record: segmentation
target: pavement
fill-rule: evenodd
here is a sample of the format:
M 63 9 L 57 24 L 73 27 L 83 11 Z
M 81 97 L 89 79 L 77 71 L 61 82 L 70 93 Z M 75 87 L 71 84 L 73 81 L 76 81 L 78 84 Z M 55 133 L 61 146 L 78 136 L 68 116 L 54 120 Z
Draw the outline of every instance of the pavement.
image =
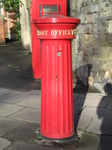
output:
M 41 100 L 41 80 L 37 80 L 36 83 L 33 78 L 31 66 L 31 56 L 29 50 L 25 50 L 18 41 L 13 43 L 8 43 L 4 45 L 0 45 L 0 150 L 44 150 L 44 149 L 49 150 L 108 150 L 112 150 L 112 95 L 107 95 L 104 93 L 91 93 L 88 91 L 84 92 L 79 87 L 79 90 L 74 91 L 73 95 L 74 107 L 74 116 L 75 126 L 78 137 L 79 138 L 75 141 L 62 143 L 58 143 L 54 142 L 44 139 L 39 140 L 37 137 L 39 133 L 40 125 Z

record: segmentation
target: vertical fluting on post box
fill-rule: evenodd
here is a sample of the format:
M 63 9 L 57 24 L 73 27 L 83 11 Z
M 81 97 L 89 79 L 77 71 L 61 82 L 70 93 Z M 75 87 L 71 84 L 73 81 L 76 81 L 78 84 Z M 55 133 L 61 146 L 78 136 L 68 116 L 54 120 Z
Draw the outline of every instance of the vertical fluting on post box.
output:
M 48 138 L 55 138 L 53 139 L 60 138 L 66 138 L 72 136 L 74 133 L 74 124 L 73 120 L 74 116 L 73 105 L 73 100 L 72 73 L 72 60 L 71 41 L 69 40 L 42 40 L 42 79 L 41 88 L 43 89 L 41 95 L 41 131 L 42 135 Z
M 72 76 L 72 55 L 71 40 L 75 38 L 76 36 L 75 37 L 76 32 L 75 31 L 76 27 L 80 22 L 80 20 L 75 18 L 64 16 L 57 14 L 53 14 L 42 18 L 34 19 L 33 21 L 38 30 L 37 31 L 37 38 L 41 39 L 42 43 L 42 71 L 41 92 L 41 132 L 42 136 L 52 139 L 62 139 L 71 137 L 74 133 L 74 122 L 73 97 Z

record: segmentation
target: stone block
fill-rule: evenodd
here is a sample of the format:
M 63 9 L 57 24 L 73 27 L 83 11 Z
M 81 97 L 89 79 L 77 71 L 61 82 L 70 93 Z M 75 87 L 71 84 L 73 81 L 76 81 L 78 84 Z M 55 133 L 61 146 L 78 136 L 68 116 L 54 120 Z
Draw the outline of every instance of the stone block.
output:
M 40 128 L 40 124 L 28 122 L 27 122 L 23 124 L 14 129 L 7 133 L 2 137 L 4 137 L 12 141 L 17 141 L 20 140 L 18 141 L 32 142 L 32 141 L 36 134 L 36 131 Z
M 112 37 L 112 34 L 103 34 L 103 36 L 102 34 L 100 38 L 101 42 L 101 47 L 111 47 L 112 45 L 112 39 L 111 41 Z
M 77 9 L 77 4 L 75 0 L 70 0 L 70 4 L 69 2 L 70 6 L 70 10 L 72 11 Z M 79 2 L 78 9 L 80 6 L 81 0 L 79 0 Z M 75 14 L 74 13 L 74 15 L 75 15 Z
M 78 105 L 84 107 L 85 99 L 86 98 L 78 98 L 74 103 L 74 105 Z
M 108 33 L 112 34 L 112 20 L 110 20 L 108 21 L 108 25 L 107 29 Z
M 0 116 L 8 116 L 17 112 L 23 109 L 24 109 L 24 107 L 16 106 L 8 104 L 2 103 L 0 103 Z
M 101 99 L 92 98 L 94 99 L 86 99 L 84 105 L 85 106 L 96 107 L 99 108 L 97 107 L 101 108 L 105 108 L 108 103 L 108 102 L 100 100 Z
M 80 139 L 77 146 L 77 149 L 82 150 L 88 150 L 86 149 L 91 150 L 97 150 L 99 148 L 100 138 L 98 135 L 88 133 L 84 133 Z
M 104 98 L 105 94 L 99 93 L 87 93 L 86 98 L 89 99 L 94 99 L 92 98 L 97 99 L 102 100 L 100 99 Z
M 0 117 L 0 136 L 2 136 L 7 133 L 19 126 L 25 122 L 21 121 L 20 121 L 8 118 Z
M 82 115 L 87 116 L 98 119 L 104 118 L 108 120 L 108 119 L 112 121 L 112 116 L 110 115 L 112 112 L 112 110 L 104 108 L 100 108 L 90 107 L 85 107 L 82 112 L 81 115 L 84 116 Z M 99 105 L 101 105 L 100 103 Z
M 108 2 L 106 3 L 101 3 L 100 10 L 100 18 L 104 19 L 108 19 L 110 17 L 111 19 L 112 15 L 112 4 L 111 6 Z M 107 3 L 108 3 L 108 4 L 107 5 Z
M 41 92 L 39 90 L 35 90 L 27 92 L 22 92 L 13 90 L 9 90 L 3 89 L 4 90 L 0 90 L 0 102 L 11 104 L 17 103 L 24 100 L 29 100 L 29 102 L 31 98 L 32 100 L 35 99 L 36 100 L 37 98 L 37 101 L 41 99 Z
M 108 59 L 110 54 L 110 47 L 106 46 L 104 46 L 100 48 L 100 57 L 103 59 Z M 105 64 L 104 63 L 104 65 L 105 65 Z M 103 67 L 103 66 L 102 65 L 102 67 Z
M 86 130 L 90 123 L 92 119 L 91 117 L 83 116 L 82 116 L 78 118 L 77 129 L 79 129 L 85 131 L 86 131 Z
M 79 117 L 82 110 L 83 109 L 82 106 L 78 105 L 77 106 L 74 102 L 74 117 Z
M 105 108 L 107 106 L 108 102 L 109 101 L 102 101 L 102 100 L 98 98 L 92 97 L 91 99 L 89 98 L 80 98 L 75 101 L 75 104 L 80 105 L 83 107 L 87 106 L 88 107 L 96 107 L 99 108 L 97 107 L 101 108 Z
M 75 101 L 79 98 L 81 94 L 77 93 L 73 93 L 73 100 Z
M 10 118 L 21 120 L 31 122 L 40 123 L 40 110 L 28 108 L 27 108 L 23 110 L 14 114 L 15 115 L 11 115 Z
M 105 107 L 111 109 L 112 109 L 112 102 L 109 102 L 107 106 Z M 111 99 L 112 99 L 112 98 L 111 97 Z
M 106 150 L 104 149 L 112 150 L 112 136 L 104 135 L 102 139 L 101 146 L 99 150 Z
M 8 90 L 2 89 L 4 90 L 0 90 L 0 102 L 11 104 L 15 103 L 22 100 L 21 97 L 22 99 L 21 95 L 24 93 L 22 92 L 21 92 L 13 90 Z
M 101 119 L 96 119 L 94 118 L 90 124 L 86 131 L 89 132 L 100 134 L 103 134 L 112 135 L 112 120 L 107 119 L 104 117 Z
M 99 45 L 98 41 L 99 37 L 97 35 L 89 34 L 84 34 L 84 35 L 80 37 L 79 41 L 80 45 L 79 49 L 83 49 L 82 50 L 84 49 L 85 51 L 85 55 L 93 56 L 93 53 L 94 55 L 96 51 L 92 51 L 95 49 L 99 47 Z
M 21 106 L 30 108 L 34 108 L 41 109 L 41 99 L 35 99 L 37 98 L 33 99 L 35 98 L 31 98 L 24 100 L 20 102 L 18 102 L 14 105 Z
M 2 138 L 0 138 L 0 150 L 3 150 L 8 147 L 11 143 L 11 142 L 6 139 Z
M 90 24 L 80 25 L 80 30 L 78 32 L 79 34 L 88 34 L 88 35 L 92 34 L 96 35 L 94 34 L 98 34 L 99 30 L 98 28 L 98 24 L 97 23 L 93 24 L 92 23 Z M 85 35 L 85 36 L 86 36 L 87 35 Z M 94 36 L 94 38 L 95 38 L 95 37 Z
M 87 14 L 86 16 L 85 14 L 85 22 L 83 23 L 88 24 L 92 23 L 92 18 L 91 14 Z
M 109 96 L 105 94 L 103 98 L 103 102 L 104 101 L 112 102 L 112 96 Z
M 100 35 L 100 38 L 102 38 L 103 34 L 107 34 L 107 31 L 108 21 L 104 19 L 100 19 L 99 17 L 99 20 L 98 25 L 99 23 L 98 27 Z

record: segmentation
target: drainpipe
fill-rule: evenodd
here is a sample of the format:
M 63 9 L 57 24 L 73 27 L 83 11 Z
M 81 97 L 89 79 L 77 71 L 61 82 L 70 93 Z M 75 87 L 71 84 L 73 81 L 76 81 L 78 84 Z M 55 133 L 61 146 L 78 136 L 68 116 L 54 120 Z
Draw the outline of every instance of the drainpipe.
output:
M 10 29 L 9 22 L 9 13 L 7 13 L 8 23 L 8 38 L 11 39 Z
M 3 16 L 3 6 L 1 9 L 1 13 Z M 1 3 L 0 3 L 1 5 L 3 4 Z

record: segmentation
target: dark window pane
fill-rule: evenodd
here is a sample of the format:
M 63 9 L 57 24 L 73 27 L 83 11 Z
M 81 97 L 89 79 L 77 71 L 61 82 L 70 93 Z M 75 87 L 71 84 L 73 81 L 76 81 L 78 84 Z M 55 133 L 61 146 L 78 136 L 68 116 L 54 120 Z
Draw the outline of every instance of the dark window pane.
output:
M 43 5 L 43 12 L 57 12 L 57 5 Z
M 40 4 L 40 12 L 42 12 L 42 6 Z
M 59 14 L 61 12 L 61 8 L 59 4 Z

